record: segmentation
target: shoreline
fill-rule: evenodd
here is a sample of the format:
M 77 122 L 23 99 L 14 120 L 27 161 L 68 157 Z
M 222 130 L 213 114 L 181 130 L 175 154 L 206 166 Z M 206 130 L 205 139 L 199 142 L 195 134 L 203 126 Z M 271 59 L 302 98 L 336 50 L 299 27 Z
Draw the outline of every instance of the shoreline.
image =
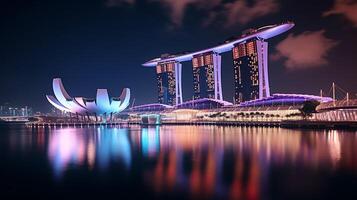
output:
M 82 127 L 105 126 L 113 126 L 130 125 L 153 126 L 164 126 L 179 125 L 186 126 L 190 125 L 197 126 L 232 126 L 257 127 L 278 127 L 292 129 L 324 129 L 329 130 L 334 129 L 338 130 L 343 129 L 353 130 L 357 130 L 357 122 L 353 122 L 343 121 L 339 122 L 323 121 L 296 120 L 290 121 L 286 120 L 287 121 L 275 122 L 256 122 L 252 121 L 248 122 L 234 121 L 208 122 L 210 121 L 202 122 L 163 122 L 160 124 L 145 124 L 137 122 L 110 122 L 106 123 L 92 122 L 86 122 L 82 123 L 78 122 L 64 123 L 14 123 L 0 124 L 2 126 L 25 126 L 34 128 L 45 127 L 49 128 L 62 127 Z

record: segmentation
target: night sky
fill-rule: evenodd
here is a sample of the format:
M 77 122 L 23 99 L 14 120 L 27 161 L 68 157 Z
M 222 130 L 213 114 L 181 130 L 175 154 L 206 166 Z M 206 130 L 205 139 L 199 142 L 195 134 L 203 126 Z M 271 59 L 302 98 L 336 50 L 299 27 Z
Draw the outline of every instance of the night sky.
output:
M 304 93 L 318 95 L 321 87 L 328 96 L 328 91 L 333 81 L 357 99 L 357 1 L 353 0 L 215 0 L 49 0 L 3 0 L 0 6 L 0 64 L 1 68 L 0 79 L 0 104 L 8 102 L 14 105 L 23 106 L 27 105 L 45 112 L 51 108 L 44 95 L 52 93 L 52 78 L 60 77 L 71 96 L 95 97 L 97 88 L 108 88 L 110 96 L 119 96 L 123 87 L 129 87 L 136 105 L 157 102 L 157 92 L 154 69 L 142 67 L 141 64 L 162 54 L 198 50 L 214 46 L 233 36 L 240 35 L 243 30 L 283 22 L 289 20 L 295 22 L 296 26 L 288 32 L 269 40 L 269 69 L 271 93 Z M 223 92 L 225 100 L 232 101 L 233 92 L 233 68 L 231 52 L 223 53 L 222 70 Z M 183 92 L 184 100 L 192 99 L 192 64 L 186 61 L 183 65 Z

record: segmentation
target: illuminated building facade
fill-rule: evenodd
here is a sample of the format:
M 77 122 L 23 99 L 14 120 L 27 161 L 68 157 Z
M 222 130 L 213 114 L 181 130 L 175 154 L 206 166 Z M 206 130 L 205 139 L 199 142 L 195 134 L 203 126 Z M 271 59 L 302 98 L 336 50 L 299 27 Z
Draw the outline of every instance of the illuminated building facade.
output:
M 193 56 L 192 62 L 193 66 L 193 84 L 194 96 L 193 94 L 194 99 L 198 99 L 207 98 L 222 100 L 223 99 L 222 95 L 221 82 L 221 56 L 212 52 L 210 52 L 205 54 Z
M 130 94 L 130 89 L 128 88 L 123 89 L 122 94 L 118 97 L 109 98 L 108 94 L 107 89 L 97 89 L 96 99 L 92 99 L 80 97 L 76 97 L 72 98 L 66 91 L 60 78 L 55 78 L 52 85 L 53 87 L 54 96 L 50 95 L 46 95 L 47 100 L 56 108 L 62 111 L 78 115 L 87 116 L 91 115 L 100 116 L 105 116 L 110 115 L 111 119 L 113 114 L 119 113 L 129 106 Z
M 293 28 L 295 24 L 292 22 L 285 22 L 285 23 L 270 25 L 246 31 L 239 37 L 235 37 L 232 39 L 213 47 L 193 52 L 185 52 L 173 54 L 165 54 L 165 56 L 158 57 L 141 64 L 145 67 L 156 67 L 161 69 L 156 71 L 162 71 L 161 63 L 175 63 L 175 71 L 170 74 L 175 74 L 176 94 L 170 93 L 169 87 L 169 78 L 163 78 L 158 75 L 159 97 L 159 103 L 178 104 L 182 104 L 181 79 L 181 63 L 191 61 L 193 65 L 193 79 L 194 99 L 208 98 L 212 99 L 223 100 L 221 81 L 221 54 L 227 52 L 233 51 L 235 88 L 234 92 L 235 96 L 234 100 L 236 104 L 246 101 L 265 98 L 270 96 L 268 73 L 268 44 L 266 40 L 281 34 Z M 174 98 L 170 94 L 175 96 L 176 102 L 172 103 Z M 180 66 L 178 71 L 176 65 Z
M 268 43 L 262 40 L 257 39 L 253 39 L 242 43 L 236 44 L 232 51 L 233 55 L 234 75 L 234 83 L 235 89 L 234 100 L 236 104 L 246 101 L 265 98 L 270 96 L 269 82 L 268 75 L 268 64 L 267 60 L 268 52 Z
M 175 105 L 180 103 L 182 102 L 181 89 L 181 70 L 182 66 L 180 63 L 174 62 L 170 62 L 166 63 L 159 63 L 156 67 L 157 86 L 158 90 L 158 102 L 161 104 L 171 105 Z

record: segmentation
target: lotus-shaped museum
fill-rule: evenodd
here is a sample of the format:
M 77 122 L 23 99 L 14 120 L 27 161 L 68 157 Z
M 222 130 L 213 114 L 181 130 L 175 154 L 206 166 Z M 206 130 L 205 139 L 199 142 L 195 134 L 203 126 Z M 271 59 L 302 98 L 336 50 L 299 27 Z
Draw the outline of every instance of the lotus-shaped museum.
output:
M 102 115 L 100 116 L 110 115 L 121 112 L 129 105 L 130 93 L 130 89 L 124 88 L 120 97 L 109 98 L 108 94 L 107 89 L 97 89 L 96 99 L 94 99 L 79 97 L 72 98 L 67 92 L 64 87 L 60 78 L 54 78 L 53 81 L 53 86 L 54 96 L 50 95 L 46 95 L 47 100 L 56 108 L 62 111 L 80 115 L 96 115 L 94 116 Z

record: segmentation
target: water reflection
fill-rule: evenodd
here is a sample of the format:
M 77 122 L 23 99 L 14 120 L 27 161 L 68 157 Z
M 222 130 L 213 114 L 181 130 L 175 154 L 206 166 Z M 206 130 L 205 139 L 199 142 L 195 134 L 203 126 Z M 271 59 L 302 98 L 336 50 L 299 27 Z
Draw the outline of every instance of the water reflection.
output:
M 159 153 L 160 143 L 160 141 L 159 134 L 160 130 L 158 126 L 155 128 L 142 128 L 141 135 L 142 153 L 143 151 L 144 156 L 148 157 L 152 157 L 157 155 Z
M 146 170 L 146 179 L 156 192 L 171 191 L 174 187 L 189 191 L 193 197 L 210 197 L 215 196 L 236 199 L 260 199 L 262 193 L 266 192 L 271 167 L 280 167 L 289 166 L 312 170 L 324 170 L 333 171 L 339 168 L 347 167 L 356 171 L 356 149 L 351 146 L 343 146 L 342 143 L 349 143 L 356 144 L 356 135 L 347 133 L 343 134 L 336 131 L 302 131 L 287 130 L 276 128 L 249 128 L 245 127 L 239 128 L 225 127 L 168 127 L 148 128 L 154 131 L 161 132 L 159 142 L 155 136 L 147 137 L 143 135 L 142 142 L 155 144 L 152 149 L 156 154 L 152 153 L 151 158 L 157 160 L 155 166 Z M 343 160 L 353 160 L 353 163 L 343 163 Z
M 83 135 L 78 134 L 75 129 L 62 129 L 64 130 L 59 130 L 54 133 L 50 135 L 48 154 L 54 168 L 54 172 L 58 175 L 71 163 L 78 164 L 82 164 L 85 159 L 87 147 L 83 139 Z
M 87 164 L 89 169 L 93 169 L 97 161 L 99 169 L 105 169 L 109 167 L 111 161 L 120 160 L 123 165 L 126 169 L 130 169 L 131 159 L 131 155 L 130 144 L 128 138 L 128 134 L 126 129 L 119 129 L 115 128 L 111 129 L 98 128 L 92 129 L 79 129 L 69 128 L 67 129 L 63 129 L 51 130 L 49 134 L 49 140 L 48 155 L 54 169 L 54 171 L 57 176 L 61 176 L 62 174 L 71 164 L 80 166 Z
M 296 182 L 301 179 L 305 182 L 310 179 L 317 179 L 320 172 L 332 174 L 339 170 L 347 171 L 357 176 L 357 134 L 353 132 L 292 130 L 275 128 L 229 127 L 205 126 L 166 126 L 148 127 L 132 126 L 134 127 L 122 128 L 117 127 L 109 128 L 102 127 L 96 128 L 92 127 L 78 129 L 70 128 L 45 130 L 41 129 L 36 130 L 29 134 L 20 135 L 12 134 L 9 139 L 12 149 L 28 150 L 34 146 L 46 151 L 55 175 L 60 179 L 64 176 L 68 170 L 90 170 L 94 174 L 98 170 L 104 172 L 114 166 L 118 171 L 122 171 L 137 181 L 142 181 L 144 185 L 156 193 L 184 192 L 192 197 L 209 198 L 213 197 L 235 199 L 260 199 L 271 192 L 274 181 L 281 181 L 279 189 L 283 190 L 284 186 L 287 182 Z

